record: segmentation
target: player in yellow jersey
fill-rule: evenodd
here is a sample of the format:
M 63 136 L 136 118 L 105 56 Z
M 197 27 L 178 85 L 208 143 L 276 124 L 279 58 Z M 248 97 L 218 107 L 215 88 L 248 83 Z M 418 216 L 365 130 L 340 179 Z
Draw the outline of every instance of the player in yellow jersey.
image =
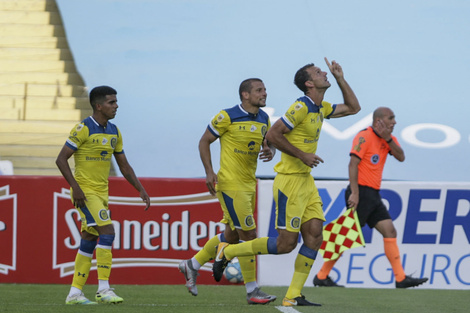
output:
M 56 163 L 62 174 L 71 187 L 73 205 L 79 210 L 81 218 L 81 243 L 75 261 L 75 270 L 72 285 L 65 304 L 97 304 L 85 297 L 82 291 L 88 277 L 95 248 L 99 283 L 98 290 L 95 297 L 96 301 L 102 303 L 120 303 L 124 300 L 115 294 L 109 283 L 109 279 L 112 263 L 112 255 L 111 250 L 115 234 L 113 225 L 108 212 L 108 181 L 112 157 L 113 154 L 121 172 L 128 182 L 134 186 L 146 204 L 145 211 L 150 207 L 150 199 L 146 191 L 136 176 L 124 153 L 122 137 L 118 128 L 108 120 L 114 119 L 118 107 L 117 103 L 116 90 L 107 86 L 100 86 L 90 90 L 90 103 L 93 109 L 93 115 L 85 119 L 71 130 L 70 135 L 57 158 Z M 75 172 L 73 175 L 68 160 L 73 154 L 75 162 Z
M 240 86 L 239 93 L 241 104 L 221 111 L 212 119 L 199 143 L 200 156 L 206 173 L 206 183 L 211 195 L 217 195 L 221 205 L 223 213 L 222 221 L 226 226 L 224 232 L 209 239 L 203 248 L 191 259 L 182 261 L 179 266 L 180 271 L 185 275 L 187 289 L 194 297 L 198 294 L 196 280 L 200 267 L 215 257 L 216 248 L 220 242 L 237 243 L 241 240 L 248 241 L 256 238 L 256 224 L 254 218 L 256 195 L 256 171 L 258 158 L 264 161 L 269 161 L 273 158 L 275 150 L 269 146 L 265 138 L 266 133 L 271 126 L 269 117 L 261 108 L 266 106 L 267 93 L 263 81 L 254 77 L 243 81 Z M 262 292 L 256 282 L 256 258 L 252 256 L 239 257 L 239 260 L 247 293 L 247 303 L 252 304 L 264 304 L 274 301 L 276 297 Z M 220 169 L 216 175 L 212 166 L 210 146 L 216 139 L 220 140 Z M 220 280 L 222 275 L 215 279 Z
M 282 118 L 278 120 L 268 132 L 266 137 L 278 150 L 282 151 L 281 160 L 274 168 L 277 173 L 273 186 L 273 193 L 276 204 L 276 227 L 278 231 L 278 237 L 269 237 L 259 238 L 249 242 L 233 245 L 219 244 L 214 267 L 214 275 L 222 270 L 226 261 L 236 256 L 263 254 L 282 254 L 291 252 L 297 245 L 299 231 L 301 233 L 303 241 L 295 261 L 293 278 L 282 303 L 283 306 L 317 306 L 321 305 L 306 300 L 301 291 L 309 274 L 322 242 L 322 233 L 324 217 L 322 208 L 323 204 L 310 172 L 312 168 L 317 166 L 324 161 L 316 153 L 317 145 L 320 135 L 323 122 L 325 118 L 336 118 L 354 114 L 360 111 L 360 105 L 353 91 L 345 79 L 341 66 L 335 61 L 331 62 L 324 58 L 343 95 L 344 103 L 333 105 L 323 100 L 325 93 L 331 85 L 327 78 L 327 73 L 313 64 L 308 64 L 298 70 L 293 81 L 299 89 L 304 92 L 304 96 L 298 99 L 291 105 Z

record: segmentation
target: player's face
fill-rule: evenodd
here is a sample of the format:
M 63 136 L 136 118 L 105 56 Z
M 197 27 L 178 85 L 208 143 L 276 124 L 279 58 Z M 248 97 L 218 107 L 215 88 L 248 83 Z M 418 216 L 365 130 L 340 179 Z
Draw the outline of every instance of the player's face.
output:
M 109 119 L 113 119 L 116 115 L 118 106 L 117 102 L 117 98 L 116 95 L 107 95 L 105 100 L 101 104 L 101 112 L 109 121 Z
M 393 111 L 391 110 L 387 110 L 382 119 L 387 129 L 389 129 L 392 133 L 394 128 L 394 127 L 397 123 L 395 119 L 395 116 Z
M 249 94 L 249 99 L 248 99 L 251 105 L 257 107 L 264 107 L 266 106 L 266 102 L 267 94 L 265 86 L 263 82 L 255 81 L 253 82 L 252 83 L 252 88 Z
M 310 76 L 310 80 L 313 84 L 316 89 L 326 89 L 330 87 L 331 85 L 327 78 L 327 73 L 323 71 L 318 67 L 314 66 L 311 67 L 309 67 L 306 71 Z

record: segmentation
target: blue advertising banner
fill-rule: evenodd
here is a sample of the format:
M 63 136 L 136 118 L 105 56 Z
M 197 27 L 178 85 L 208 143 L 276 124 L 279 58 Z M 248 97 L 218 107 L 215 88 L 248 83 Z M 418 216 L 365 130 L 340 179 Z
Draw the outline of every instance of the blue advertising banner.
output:
M 430 281 L 419 287 L 433 289 L 470 289 L 470 214 L 470 183 L 389 182 L 383 182 L 381 195 L 385 204 L 389 211 L 398 234 L 397 240 L 405 273 L 417 277 L 428 277 Z M 363 233 L 366 244 L 365 248 L 357 248 L 346 251 L 336 264 L 331 273 L 332 279 L 348 287 L 379 288 L 395 288 L 394 276 L 389 263 L 384 253 L 383 240 L 381 234 L 365 225 Z M 290 254 L 275 256 L 259 256 L 259 280 L 262 285 L 289 285 L 292 276 L 296 250 Z M 344 194 L 348 181 L 317 181 L 316 183 L 324 203 L 324 211 L 327 223 L 337 218 L 345 209 Z M 272 197 L 272 180 L 261 180 L 259 184 L 258 219 L 259 236 L 275 235 L 274 222 L 275 214 Z M 307 281 L 307 286 L 312 285 L 313 278 L 324 262 L 319 254 Z M 281 268 L 288 269 L 281 272 Z M 276 276 L 272 275 L 275 270 Z

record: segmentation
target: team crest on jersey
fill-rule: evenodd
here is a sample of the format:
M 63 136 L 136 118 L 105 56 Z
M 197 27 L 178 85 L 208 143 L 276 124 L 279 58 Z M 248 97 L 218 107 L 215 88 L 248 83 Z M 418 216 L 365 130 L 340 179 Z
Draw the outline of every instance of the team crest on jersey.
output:
M 245 225 L 248 227 L 250 227 L 254 225 L 254 219 L 252 215 L 250 215 L 246 217 L 245 220 Z
M 377 164 L 379 162 L 380 158 L 378 154 L 374 154 L 371 158 L 371 163 L 373 164 Z
M 109 217 L 108 210 L 107 210 L 103 208 L 99 212 L 99 216 L 101 220 L 105 221 L 109 219 Z
M 102 141 L 102 145 L 106 145 L 108 142 L 107 138 L 103 138 Z
M 83 129 L 84 125 L 82 124 L 78 124 L 76 128 L 76 131 L 81 131 Z
M 295 218 L 291 219 L 290 223 L 292 228 L 295 229 L 299 229 L 300 227 L 300 218 L 298 217 L 293 217 Z
M 267 126 L 263 125 L 265 126 L 262 126 L 261 133 L 263 137 L 266 135 L 267 131 Z
M 114 149 L 116 147 L 117 139 L 118 138 L 114 137 L 111 139 L 111 147 Z
M 253 132 L 257 130 L 257 127 L 255 125 L 251 125 L 250 131 Z
M 322 123 L 324 119 L 323 112 L 320 113 L 320 119 Z

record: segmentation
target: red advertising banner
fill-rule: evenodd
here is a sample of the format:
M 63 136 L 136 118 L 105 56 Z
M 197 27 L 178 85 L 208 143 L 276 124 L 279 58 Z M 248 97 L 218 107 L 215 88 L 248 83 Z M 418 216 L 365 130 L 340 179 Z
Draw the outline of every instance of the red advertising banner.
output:
M 208 193 L 204 179 L 170 179 L 140 178 L 151 198 L 151 206 L 147 212 L 136 190 L 123 178 L 112 177 L 110 181 L 109 209 L 114 225 L 116 236 L 113 245 L 113 264 L 111 278 L 111 284 L 184 284 L 184 277 L 178 270 L 178 263 L 183 259 L 188 259 L 201 249 L 207 240 L 224 229 L 224 225 L 220 223 L 222 215 L 218 201 Z M 62 177 L 16 176 L 0 176 L 0 283 L 71 283 L 74 269 L 74 261 L 80 242 L 80 224 L 78 211 L 73 207 L 67 183 Z M 198 283 L 205 284 L 213 284 L 211 264 L 206 264 L 200 271 Z M 94 260 L 88 283 L 96 283 L 96 264 Z

